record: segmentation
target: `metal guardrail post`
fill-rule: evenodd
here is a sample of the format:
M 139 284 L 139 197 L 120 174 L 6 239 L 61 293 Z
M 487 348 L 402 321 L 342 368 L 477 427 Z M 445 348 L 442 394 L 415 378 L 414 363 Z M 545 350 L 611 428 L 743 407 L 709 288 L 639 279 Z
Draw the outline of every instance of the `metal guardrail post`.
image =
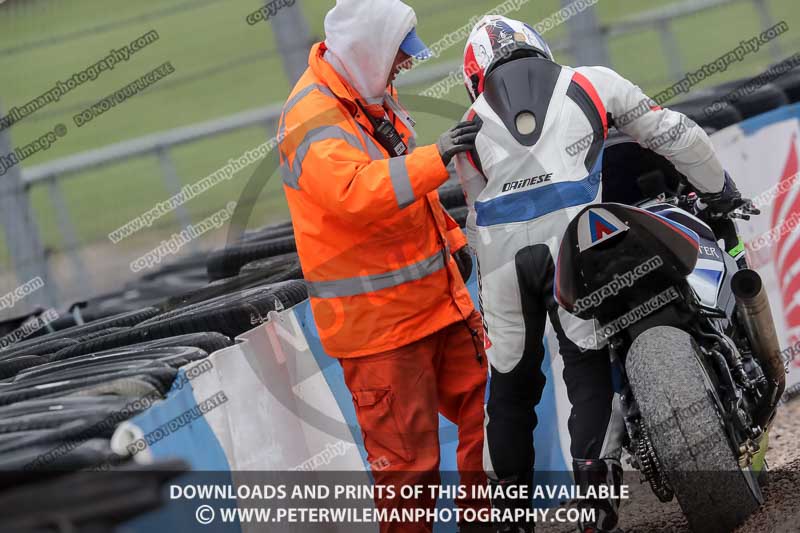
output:
M 35 291 L 26 297 L 21 304 L 26 310 L 36 306 L 56 306 L 58 301 L 58 289 L 55 281 L 50 274 L 48 262 L 31 206 L 27 188 L 21 177 L 20 164 L 7 169 L 6 173 L 0 177 L 0 222 L 5 232 L 7 244 L 18 282 L 22 284 L 39 277 L 45 282 L 43 289 Z M 3 130 L 0 134 L 0 155 L 5 156 L 14 152 L 8 130 Z M 4 114 L 0 105 L 0 117 Z M 15 309 L 14 314 L 23 314 Z
M 658 23 L 658 28 L 663 48 L 663 52 L 667 57 L 667 61 L 670 77 L 677 80 L 683 77 L 686 73 L 683 67 L 680 50 L 671 25 L 671 21 L 667 20 L 663 20 Z
M 173 161 L 169 153 L 168 148 L 161 146 L 157 148 L 157 156 L 160 164 L 165 185 L 168 192 L 171 196 L 179 194 L 182 187 L 181 181 L 178 175 Z M 191 218 L 188 211 L 184 205 L 180 205 L 175 208 L 175 213 L 182 230 L 188 227 L 191 223 Z M 199 243 L 193 238 L 189 243 L 189 249 L 194 252 L 199 250 Z
M 595 6 L 591 6 L 584 11 L 569 18 L 567 22 L 571 46 L 572 55 L 575 61 L 575 66 L 592 65 L 612 66 L 608 50 L 606 34 L 601 30 Z M 567 8 L 574 0 L 562 0 L 562 6 Z
M 772 15 L 766 0 L 753 0 L 754 5 L 759 14 L 761 20 L 761 24 L 764 29 L 771 27 L 776 23 L 774 18 Z M 783 49 L 780 43 L 780 39 L 773 39 L 769 45 L 773 62 L 779 62 L 784 58 Z
M 272 139 L 277 135 L 277 131 L 278 121 L 275 119 L 271 119 L 264 122 L 263 126 L 266 132 L 267 140 Z
M 296 83 L 308 66 L 308 55 L 311 42 L 310 32 L 301 7 L 301 2 L 297 0 L 291 5 L 284 5 L 270 20 L 271 26 L 276 38 L 277 48 L 282 56 L 284 68 L 291 85 Z M 267 4 L 271 0 L 266 0 Z
M 65 250 L 73 266 L 77 288 L 80 294 L 87 295 L 91 293 L 91 284 L 87 272 L 86 267 L 80 254 L 77 232 L 71 218 L 57 175 L 53 175 L 48 181 L 48 190 L 50 197 L 56 216 L 58 228 L 61 235 Z

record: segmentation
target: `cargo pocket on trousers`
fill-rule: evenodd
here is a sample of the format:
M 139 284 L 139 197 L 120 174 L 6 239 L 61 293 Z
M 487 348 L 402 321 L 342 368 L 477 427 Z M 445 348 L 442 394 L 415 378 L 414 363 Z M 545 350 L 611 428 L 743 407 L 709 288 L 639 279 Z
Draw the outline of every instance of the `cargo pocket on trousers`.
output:
M 353 391 L 353 401 L 356 408 L 357 416 L 361 429 L 362 437 L 372 462 L 386 463 L 386 459 L 390 462 L 399 458 L 403 462 L 410 463 L 414 461 L 415 457 L 408 446 L 406 437 L 401 431 L 401 426 L 398 422 L 394 407 L 394 395 L 390 389 Z M 390 453 L 392 457 L 385 457 Z

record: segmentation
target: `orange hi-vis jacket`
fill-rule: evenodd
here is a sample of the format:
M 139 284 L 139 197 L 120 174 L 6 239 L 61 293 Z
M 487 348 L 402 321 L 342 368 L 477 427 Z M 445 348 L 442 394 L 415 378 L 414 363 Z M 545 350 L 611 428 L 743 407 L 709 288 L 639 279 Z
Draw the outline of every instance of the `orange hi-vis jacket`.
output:
M 283 183 L 293 222 L 297 248 L 310 296 L 312 310 L 323 347 L 329 355 L 339 358 L 360 357 L 404 346 L 469 316 L 475 309 L 451 254 L 467 243 L 459 227 L 441 206 L 436 190 L 449 176 L 435 145 L 415 147 L 412 131 L 380 104 L 367 105 L 351 85 L 324 59 L 325 43 L 317 43 L 310 52 L 309 67 L 293 90 L 284 107 L 278 134 Z M 410 148 L 406 156 L 389 158 L 386 150 L 372 136 L 373 128 L 356 99 L 376 118 L 387 114 Z M 388 96 L 399 110 L 394 90 Z

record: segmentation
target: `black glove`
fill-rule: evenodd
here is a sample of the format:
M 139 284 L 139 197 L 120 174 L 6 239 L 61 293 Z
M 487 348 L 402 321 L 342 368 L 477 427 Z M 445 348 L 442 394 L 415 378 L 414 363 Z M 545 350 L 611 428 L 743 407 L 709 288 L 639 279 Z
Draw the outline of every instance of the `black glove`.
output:
M 725 171 L 725 178 L 723 190 L 717 193 L 702 193 L 698 194 L 698 201 L 695 205 L 696 214 L 702 218 L 708 220 L 712 220 L 726 218 L 732 212 L 744 206 L 753 204 L 749 200 L 743 199 L 735 184 L 729 174 Z
M 464 246 L 452 254 L 453 257 L 458 267 L 464 282 L 466 283 L 469 279 L 471 275 L 473 267 L 472 258 L 467 246 Z
M 480 129 L 482 124 L 477 121 L 466 121 L 458 124 L 441 135 L 436 144 L 445 167 L 457 153 L 465 152 L 473 149 L 475 145 L 475 141 L 477 134 Z

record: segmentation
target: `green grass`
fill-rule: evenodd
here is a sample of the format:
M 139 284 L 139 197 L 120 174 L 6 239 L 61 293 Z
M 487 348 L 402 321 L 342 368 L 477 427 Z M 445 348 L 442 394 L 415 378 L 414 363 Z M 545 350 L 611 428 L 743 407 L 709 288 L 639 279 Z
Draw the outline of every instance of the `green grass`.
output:
M 197 1 L 177 0 L 83 0 L 74 3 L 55 0 L 9 0 L 0 6 L 0 102 L 4 110 L 24 103 L 76 72 L 101 59 L 112 48 L 117 48 L 154 28 L 161 38 L 94 82 L 87 82 L 62 99 L 12 127 L 10 131 L 13 146 L 26 144 L 62 122 L 70 132 L 50 149 L 23 162 L 26 167 L 152 133 L 183 126 L 282 101 L 290 90 L 269 24 L 246 25 L 243 17 L 262 4 L 256 0 Z M 140 157 L 82 173 L 63 183 L 65 197 L 81 243 L 103 241 L 108 233 L 168 196 L 156 157 Z M 761 22 L 750 1 L 745 1 L 680 20 L 674 24 L 684 69 L 695 69 L 760 31 Z M 653 94 L 672 83 L 657 31 L 646 31 L 615 38 L 608 44 L 613 67 Z M 266 140 L 266 130 L 254 127 L 177 148 L 170 153 L 184 184 L 200 179 L 234 157 Z M 501 0 L 421 0 L 407 2 L 419 11 L 419 34 L 430 43 L 465 24 L 468 19 L 501 4 Z M 167 60 L 177 71 L 146 91 L 77 129 L 71 116 Z M 238 197 L 251 171 L 247 171 L 186 204 L 192 219 L 196 221 Z M 36 187 L 31 196 L 44 241 L 55 251 L 63 247 L 63 239 L 45 187 Z M 278 178 L 271 178 L 250 221 L 253 227 L 288 216 Z M 786 56 L 799 48 L 800 8 L 796 0 L 769 0 L 774 20 L 787 19 L 791 32 L 779 38 Z M 652 0 L 633 2 L 626 0 L 601 0 L 597 5 L 600 20 L 604 25 L 671 2 Z M 757 73 L 773 60 L 766 49 L 710 80 L 705 86 Z M 322 37 L 324 16 L 334 0 L 300 0 L 313 35 Z M 534 0 L 524 5 L 516 17 L 534 23 L 561 7 L 558 0 Z M 418 115 L 419 129 L 423 141 L 430 141 L 452 121 L 427 114 Z M 152 233 L 153 245 L 178 226 L 174 216 L 166 217 Z M 464 43 L 447 50 L 436 62 L 460 59 Z M 465 91 L 457 86 L 448 97 L 466 106 Z M 565 25 L 544 36 L 552 41 L 566 37 Z M 0 266 L 8 263 L 4 236 L 0 234 Z M 573 62 L 569 54 L 560 54 L 559 60 Z M 423 86 L 403 90 L 417 93 Z M 30 46 L 49 39 L 55 42 Z

